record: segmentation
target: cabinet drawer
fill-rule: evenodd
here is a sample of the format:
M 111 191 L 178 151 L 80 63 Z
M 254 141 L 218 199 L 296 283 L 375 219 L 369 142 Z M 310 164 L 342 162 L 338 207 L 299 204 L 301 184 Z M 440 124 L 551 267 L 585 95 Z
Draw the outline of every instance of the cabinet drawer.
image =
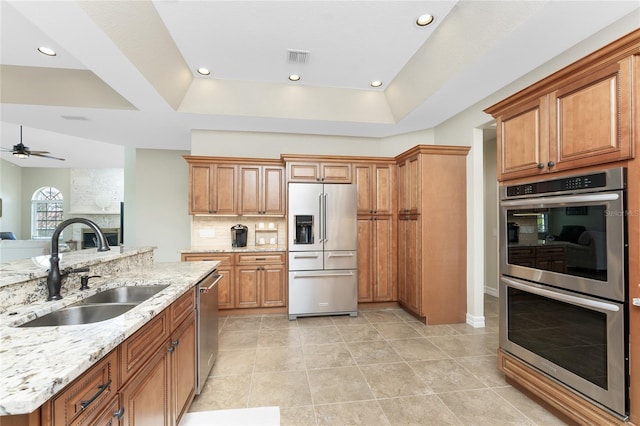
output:
M 199 253 L 197 254 L 182 254 L 182 261 L 219 261 L 221 266 L 226 265 L 233 265 L 233 253 L 225 254 L 215 254 Z
M 172 303 L 170 308 L 171 324 L 172 329 L 177 326 L 195 310 L 195 288 L 192 288 L 173 303 Z
M 52 402 L 53 416 L 53 425 L 85 425 L 93 424 L 95 420 L 112 398 L 116 395 L 118 387 L 117 360 L 117 351 L 114 350 L 56 396 Z
M 237 254 L 237 265 L 252 264 L 273 264 L 284 263 L 285 254 L 282 252 L 274 253 L 271 252 L 267 253 L 247 253 Z
M 169 337 L 170 333 L 169 319 L 167 314 L 167 310 L 165 310 L 126 340 L 119 347 L 120 371 L 120 379 L 123 384 L 141 368 L 145 363 Z

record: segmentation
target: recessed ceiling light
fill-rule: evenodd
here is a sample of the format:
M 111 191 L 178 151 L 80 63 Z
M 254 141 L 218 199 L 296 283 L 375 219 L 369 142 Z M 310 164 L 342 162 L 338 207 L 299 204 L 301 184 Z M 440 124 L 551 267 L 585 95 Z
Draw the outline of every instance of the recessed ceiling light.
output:
M 373 81 L 370 83 L 371 87 L 379 87 L 383 85 L 382 81 L 376 80 L 377 81 Z
M 288 77 L 290 81 L 299 81 L 301 79 L 300 75 L 294 74 L 293 74 Z
M 42 46 L 41 48 L 40 46 L 37 50 L 41 53 L 48 56 L 55 56 L 57 55 L 55 51 L 52 49 L 47 47 Z
M 434 19 L 435 18 L 431 15 L 430 14 L 426 14 L 419 16 L 415 23 L 419 26 L 426 26 L 432 23 Z
M 200 68 L 198 68 L 197 71 L 198 73 L 204 76 L 207 76 L 211 74 L 210 70 L 206 68 L 202 67 Z

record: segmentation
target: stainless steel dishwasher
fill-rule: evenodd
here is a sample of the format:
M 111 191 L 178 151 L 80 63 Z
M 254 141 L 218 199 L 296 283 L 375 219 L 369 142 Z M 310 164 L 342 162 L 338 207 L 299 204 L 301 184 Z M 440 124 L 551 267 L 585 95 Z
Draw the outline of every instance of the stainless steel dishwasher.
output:
M 200 394 L 208 376 L 215 363 L 218 351 L 218 283 L 223 276 L 215 271 L 198 284 L 198 288 L 196 305 L 197 309 L 197 387 L 196 394 Z

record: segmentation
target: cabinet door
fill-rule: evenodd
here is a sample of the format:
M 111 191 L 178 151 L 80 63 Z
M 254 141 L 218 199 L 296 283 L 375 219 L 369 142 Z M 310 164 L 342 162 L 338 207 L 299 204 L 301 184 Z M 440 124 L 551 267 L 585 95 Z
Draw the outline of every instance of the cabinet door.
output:
M 216 167 L 215 178 L 215 205 L 212 213 L 223 214 L 237 214 L 236 185 L 237 166 L 233 165 L 218 164 Z
M 420 213 L 421 187 L 421 175 L 420 158 L 417 154 L 416 156 L 408 159 L 407 162 L 407 188 L 406 186 L 407 194 L 407 209 L 412 213 Z
M 421 281 L 420 242 L 420 223 L 418 215 L 408 215 L 400 218 L 398 228 L 398 266 L 399 270 L 398 277 L 398 300 L 408 309 L 416 314 L 421 315 L 421 309 L 420 305 L 421 295 Z
M 368 164 L 355 164 L 354 169 L 355 181 L 357 189 L 357 202 L 358 214 L 368 214 L 373 213 L 374 197 L 375 196 L 372 192 L 373 183 L 372 182 L 373 179 L 372 174 L 372 167 Z
M 155 354 L 153 358 L 146 365 L 121 391 L 122 405 L 125 411 L 121 422 L 123 426 L 170 426 L 170 405 L 166 403 L 169 401 L 170 367 L 168 347 L 162 346 Z
M 213 190 L 214 166 L 207 164 L 190 164 L 189 173 L 190 182 L 189 185 L 189 201 L 190 199 L 189 210 L 189 214 L 207 214 L 212 212 L 213 208 L 212 204 Z
M 264 214 L 275 215 L 284 215 L 286 212 L 286 199 L 285 174 L 284 167 L 278 166 L 264 166 L 263 171 L 262 196 L 263 201 L 262 210 Z
M 107 408 L 95 419 L 89 423 L 80 423 L 77 425 L 84 424 L 95 426 L 115 426 L 119 425 L 120 419 L 124 414 L 124 410 L 120 406 L 119 399 L 116 395 L 112 400 L 107 406 Z
M 195 313 L 192 313 L 174 332 L 171 338 L 171 346 L 173 349 L 170 356 L 171 360 L 172 384 L 171 388 L 173 391 L 172 399 L 173 405 L 172 410 L 173 424 L 179 424 L 180 419 L 189 406 L 195 395 L 196 385 L 196 330 Z
M 262 166 L 240 166 L 239 175 L 240 173 L 240 203 L 239 214 L 258 214 L 262 212 L 261 199 L 261 180 Z
M 243 266 L 241 267 L 236 267 L 236 286 L 236 308 L 255 308 L 259 307 L 259 266 Z
M 373 229 L 372 220 L 371 216 L 370 217 L 358 218 L 357 224 L 358 230 L 358 302 L 373 302 L 373 281 L 371 264 L 373 261 L 371 252 L 373 244 L 373 237 L 372 233 Z
M 498 177 L 500 180 L 528 176 L 532 176 L 547 172 L 549 135 L 548 128 L 548 97 L 544 96 L 531 102 L 515 107 L 498 117 L 497 124 Z
M 316 162 L 287 162 L 288 176 L 288 182 L 317 182 L 320 178 L 320 164 Z
M 286 282 L 284 265 L 267 265 L 261 267 L 260 276 L 261 302 L 261 307 L 279 307 L 286 306 Z
M 219 261 L 220 263 L 217 272 L 222 275 L 222 277 L 218 284 L 219 309 L 233 309 L 235 306 L 234 302 L 235 298 L 234 283 L 234 254 L 218 254 L 196 253 L 187 253 L 182 255 L 182 261 Z
M 393 166 L 384 164 L 377 164 L 372 166 L 372 170 L 374 179 L 372 183 L 371 193 L 373 194 L 373 201 L 371 204 L 374 213 L 379 214 L 392 214 L 394 208 L 393 203 L 394 182 L 393 177 Z
M 371 222 L 374 233 L 374 237 L 369 257 L 374 284 L 373 291 L 373 300 L 377 302 L 397 300 L 397 292 L 395 263 L 396 247 L 393 230 L 393 218 L 390 216 L 375 216 Z
M 615 161 L 631 157 L 631 127 L 630 123 L 631 111 L 631 59 L 628 59 L 587 75 L 552 93 L 550 99 L 550 116 L 552 120 L 550 143 L 550 159 L 556 163 L 551 170 L 567 170 L 589 165 Z
M 320 164 L 320 181 L 328 183 L 352 183 L 352 178 L 351 163 L 336 163 L 324 162 Z

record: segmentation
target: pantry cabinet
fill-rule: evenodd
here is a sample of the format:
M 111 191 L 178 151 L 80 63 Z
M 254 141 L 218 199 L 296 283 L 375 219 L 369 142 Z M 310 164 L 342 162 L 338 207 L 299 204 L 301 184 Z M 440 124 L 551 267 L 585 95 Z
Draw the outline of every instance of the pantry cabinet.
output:
M 636 47 L 628 45 L 611 52 L 605 51 L 601 54 L 585 58 L 484 111 L 496 117 L 497 124 L 498 166 L 498 180 L 506 180 L 569 170 L 633 158 L 632 100 L 635 62 L 639 59 L 631 54 Z
M 384 215 L 374 216 L 358 217 L 358 303 L 375 302 L 384 302 L 397 301 L 396 259 L 395 220 L 391 215 Z
M 397 157 L 399 203 L 397 243 L 398 283 L 398 300 L 405 309 L 428 324 L 465 323 L 466 316 L 466 157 L 470 147 L 418 145 Z
M 284 216 L 286 212 L 285 179 L 285 171 L 283 166 L 274 164 L 269 165 L 263 164 L 257 164 L 253 165 L 239 165 L 240 181 L 240 196 L 239 215 L 271 215 Z

